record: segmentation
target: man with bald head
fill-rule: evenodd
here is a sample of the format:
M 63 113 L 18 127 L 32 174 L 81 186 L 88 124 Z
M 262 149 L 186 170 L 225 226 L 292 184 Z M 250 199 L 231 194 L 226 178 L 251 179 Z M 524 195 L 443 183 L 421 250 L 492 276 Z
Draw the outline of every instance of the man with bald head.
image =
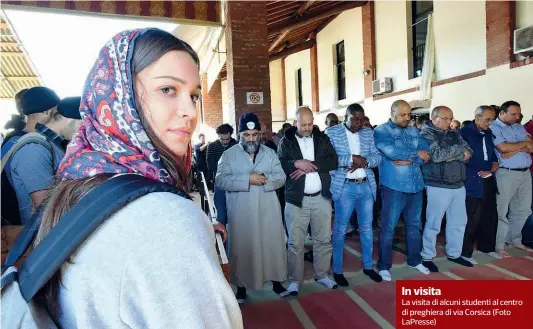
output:
M 438 272 L 438 267 L 431 261 L 436 255 L 436 239 L 441 227 L 442 218 L 446 213 L 446 252 L 448 260 L 469 267 L 473 267 L 471 263 L 461 257 L 464 233 L 467 222 L 467 216 L 465 203 L 466 191 L 464 186 L 466 178 L 466 170 L 465 163 L 471 158 L 472 150 L 463 139 L 458 131 L 450 129 L 450 124 L 454 118 L 452 110 L 444 106 L 438 106 L 431 111 L 431 120 L 422 129 L 422 137 L 428 142 L 430 149 L 430 159 L 422 168 L 427 191 L 427 200 L 426 223 L 423 234 L 423 248 L 421 253 L 423 264 L 432 272 Z
M 287 130 L 279 145 L 278 154 L 283 168 L 287 176 L 285 187 L 285 218 L 289 237 L 288 246 L 288 264 L 290 285 L 287 290 L 293 295 L 298 295 L 299 285 L 303 280 L 304 268 L 304 241 L 310 224 L 313 240 L 314 278 L 319 283 L 331 289 L 337 288 L 337 284 L 327 276 L 329 269 L 332 255 L 331 234 L 331 220 L 332 212 L 330 187 L 331 179 L 329 172 L 337 168 L 337 156 L 328 136 L 323 133 L 314 125 L 313 112 L 307 107 L 302 107 L 297 110 L 295 117 L 295 125 Z
M 391 109 L 391 118 L 388 122 L 377 127 L 374 134 L 376 146 L 382 155 L 382 159 L 379 170 L 382 195 L 382 206 L 379 245 L 379 259 L 378 263 L 379 273 L 384 281 L 391 281 L 390 269 L 392 265 L 392 242 L 395 228 L 401 214 L 405 222 L 407 247 L 407 262 L 409 266 L 425 274 L 430 274 L 429 270 L 423 265 L 420 253 L 421 249 L 421 234 L 420 234 L 424 184 L 421 167 L 425 163 L 429 161 L 429 146 L 425 140 L 421 138 L 419 130 L 415 127 L 409 126 L 411 114 L 411 107 L 406 101 L 398 100 L 393 103 Z

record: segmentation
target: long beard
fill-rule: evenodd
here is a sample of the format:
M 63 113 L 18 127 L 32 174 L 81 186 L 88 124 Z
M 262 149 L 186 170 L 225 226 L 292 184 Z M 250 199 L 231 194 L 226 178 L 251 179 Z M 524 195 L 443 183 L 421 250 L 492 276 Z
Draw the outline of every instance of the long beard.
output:
M 258 150 L 259 146 L 259 142 L 246 142 L 243 140 L 241 140 L 240 143 L 245 151 L 249 153 L 254 153 Z

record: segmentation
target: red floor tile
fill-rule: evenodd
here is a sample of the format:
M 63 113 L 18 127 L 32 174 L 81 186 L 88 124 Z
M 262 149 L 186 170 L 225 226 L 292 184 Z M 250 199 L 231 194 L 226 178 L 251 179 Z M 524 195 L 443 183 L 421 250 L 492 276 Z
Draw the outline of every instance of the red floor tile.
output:
M 300 304 L 317 329 L 367 329 L 380 328 L 359 306 L 352 301 L 344 291 L 338 290 L 310 294 L 299 299 Z
M 368 284 L 360 286 L 356 286 L 353 290 L 361 297 L 375 310 L 395 327 L 396 313 L 396 303 L 395 282 L 383 282 L 379 283 Z
M 533 280 L 533 261 L 525 258 L 519 257 L 510 257 L 512 258 L 501 259 L 493 261 L 492 264 L 496 265 L 503 268 L 507 270 L 528 278 Z
M 435 273 L 430 273 L 429 275 L 423 274 L 419 274 L 402 278 L 401 280 L 453 280 L 453 279 L 439 272 Z
M 466 280 L 516 280 L 512 277 L 494 269 L 483 265 L 475 265 L 474 267 L 470 268 L 462 266 L 456 267 L 449 271 L 453 273 Z
M 346 272 L 356 272 L 361 270 L 362 268 L 362 261 L 355 255 L 351 253 L 346 250 L 344 250 L 343 255 L 343 271 Z
M 302 329 L 304 328 L 298 319 L 296 315 L 287 301 L 268 301 L 255 304 L 247 304 L 243 306 L 242 311 L 244 327 L 246 329 L 270 329 L 274 328 L 285 329 Z
M 393 250 L 392 253 L 392 264 L 403 264 L 406 260 L 406 256 L 403 254 L 397 251 Z M 345 244 L 352 248 L 360 253 L 362 253 L 360 242 L 352 239 L 345 239 Z M 374 242 L 373 251 L 373 260 L 377 262 L 379 258 L 379 246 L 377 241 Z

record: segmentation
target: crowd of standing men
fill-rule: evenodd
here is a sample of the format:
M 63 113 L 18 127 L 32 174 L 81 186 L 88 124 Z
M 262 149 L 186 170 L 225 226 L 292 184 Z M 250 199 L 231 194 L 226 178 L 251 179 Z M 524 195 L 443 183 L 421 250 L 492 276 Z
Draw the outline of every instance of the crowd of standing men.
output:
M 273 289 L 279 296 L 296 295 L 303 280 L 305 239 L 310 233 L 313 241 L 312 255 L 306 256 L 313 261 L 315 281 L 331 289 L 349 285 L 343 273 L 343 252 L 345 235 L 355 216 L 357 221 L 362 251 L 363 272 L 376 282 L 391 280 L 392 243 L 397 222 L 402 218 L 406 227 L 407 265 L 425 274 L 439 271 L 435 264 L 437 236 L 445 219 L 446 255 L 448 260 L 470 268 L 477 263 L 472 255 L 475 248 L 496 258 L 509 257 L 504 247 L 508 244 L 530 252 L 532 195 L 531 164 L 533 122 L 520 126 L 521 108 L 517 102 L 509 101 L 497 109 L 492 106 L 479 106 L 474 113 L 474 120 L 459 128 L 452 125 L 454 121 L 453 111 L 445 106 L 434 107 L 428 121 L 411 126 L 411 107 L 406 101 L 398 100 L 392 104 L 390 120 L 373 129 L 360 104 L 352 104 L 347 109 L 342 124 L 333 113 L 326 118 L 327 129 L 323 132 L 314 124 L 313 112 L 305 106 L 296 111 L 294 126 L 286 123 L 271 142 L 254 113 L 246 113 L 239 119 L 239 140 L 232 139 L 233 128 L 226 124 L 217 127 L 218 141 L 208 144 L 203 140 L 195 147 L 198 167 L 214 178 L 215 202 L 219 219 L 228 226 L 231 281 L 237 288 L 237 300 L 242 303 L 247 298 L 246 289 L 261 289 L 266 282 L 271 281 Z M 381 200 L 378 264 L 375 272 L 372 257 L 374 242 L 373 222 L 377 198 Z M 287 289 L 281 284 L 288 279 Z M 328 277 L 331 267 L 333 280 Z

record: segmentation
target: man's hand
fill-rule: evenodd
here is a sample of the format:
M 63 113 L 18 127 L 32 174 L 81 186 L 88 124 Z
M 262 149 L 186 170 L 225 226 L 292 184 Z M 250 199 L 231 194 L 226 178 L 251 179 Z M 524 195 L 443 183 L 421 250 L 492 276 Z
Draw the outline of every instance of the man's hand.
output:
M 471 153 L 467 150 L 465 148 L 464 153 L 464 160 L 465 162 L 470 160 L 471 156 Z
M 213 228 L 215 232 L 215 233 L 220 232 L 222 236 L 223 243 L 225 243 L 227 239 L 227 233 L 226 229 L 223 224 L 217 222 L 213 224 Z
M 360 168 L 365 168 L 369 165 L 368 164 L 367 160 L 359 155 L 352 155 L 352 165 L 351 169 L 355 169 L 352 172 Z
M 508 159 L 512 157 L 518 153 L 520 151 L 512 151 L 514 152 L 510 152 L 502 153 L 501 155 L 503 159 Z
M 249 183 L 252 185 L 256 185 L 261 186 L 265 184 L 266 182 L 266 177 L 256 172 L 252 172 L 249 177 Z
M 493 162 L 492 165 L 491 171 L 492 173 L 496 172 L 499 168 L 499 163 L 497 162 Z
M 395 166 L 405 166 L 410 164 L 413 162 L 410 160 L 393 160 L 395 161 L 391 161 L 393 162 Z
M 296 169 L 295 171 L 290 174 L 291 179 L 296 180 L 300 179 L 301 177 L 307 175 L 305 174 L 307 173 L 300 169 Z
M 418 150 L 418 154 L 419 158 L 421 158 L 426 164 L 429 161 L 430 157 L 430 153 L 428 151 L 422 150 Z
M 491 175 L 492 174 L 491 171 L 479 171 L 478 174 L 478 176 L 482 177 L 480 178 L 485 178 Z
M 301 159 L 303 160 L 299 160 L 295 161 L 294 165 L 297 169 L 301 170 L 305 173 L 315 172 L 317 170 L 317 166 L 310 161 L 309 160 Z

